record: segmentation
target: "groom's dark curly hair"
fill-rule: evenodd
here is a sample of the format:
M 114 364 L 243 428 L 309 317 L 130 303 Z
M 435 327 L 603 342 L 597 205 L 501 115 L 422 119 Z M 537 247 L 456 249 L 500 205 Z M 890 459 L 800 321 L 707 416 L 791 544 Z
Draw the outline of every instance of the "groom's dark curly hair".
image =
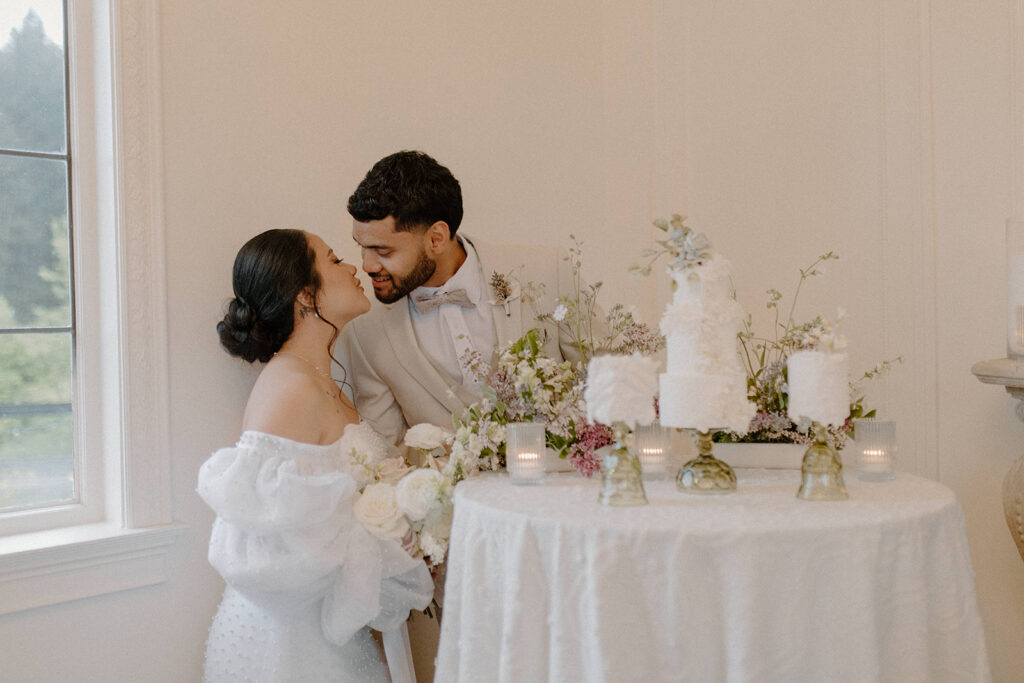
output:
M 462 194 L 459 182 L 448 169 L 426 154 L 418 151 L 401 151 L 383 158 L 374 165 L 348 200 L 348 211 L 356 221 L 366 222 L 394 216 L 398 232 L 421 229 L 443 220 L 449 227 L 450 236 L 454 238 L 463 216 Z

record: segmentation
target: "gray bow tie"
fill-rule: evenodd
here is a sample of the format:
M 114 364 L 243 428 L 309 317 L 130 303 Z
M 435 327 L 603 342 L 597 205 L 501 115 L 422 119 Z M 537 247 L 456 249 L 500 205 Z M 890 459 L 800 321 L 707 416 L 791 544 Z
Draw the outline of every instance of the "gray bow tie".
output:
M 454 304 L 464 308 L 473 308 L 475 305 L 469 298 L 465 289 L 457 289 L 449 291 L 438 293 L 431 295 L 419 295 L 411 297 L 414 306 L 418 312 L 422 314 L 434 310 L 443 305 Z

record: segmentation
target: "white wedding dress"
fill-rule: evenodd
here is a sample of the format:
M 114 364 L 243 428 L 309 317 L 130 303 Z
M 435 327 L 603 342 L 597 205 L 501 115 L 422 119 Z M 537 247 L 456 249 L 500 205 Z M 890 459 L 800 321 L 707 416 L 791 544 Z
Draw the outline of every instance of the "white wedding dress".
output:
M 353 450 L 376 459 L 382 455 L 365 452 L 388 447 L 366 424 L 349 425 L 338 442 L 324 446 L 306 444 L 258 432 L 246 431 L 235 447 L 220 449 L 201 467 L 197 492 L 217 514 L 210 540 L 209 561 L 228 583 L 208 636 L 204 680 L 211 683 L 225 681 L 388 681 L 388 671 L 367 626 L 387 632 L 401 626 L 412 609 L 424 609 L 430 602 L 434 587 L 424 562 L 410 557 L 397 542 L 370 535 L 354 517 L 352 505 L 360 483 L 365 483 L 366 469 L 352 459 Z

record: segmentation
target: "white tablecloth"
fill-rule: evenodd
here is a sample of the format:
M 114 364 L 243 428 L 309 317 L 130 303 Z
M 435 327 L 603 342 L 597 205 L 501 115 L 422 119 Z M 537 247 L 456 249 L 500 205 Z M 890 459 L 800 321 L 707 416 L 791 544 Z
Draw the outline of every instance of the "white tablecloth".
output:
M 796 499 L 799 471 L 738 470 L 739 491 L 725 496 L 694 496 L 677 492 L 673 482 L 646 482 L 650 506 L 612 509 L 597 504 L 597 482 L 563 474 L 539 486 L 512 486 L 505 475 L 482 476 L 457 486 L 436 681 L 699 681 L 844 681 L 987 681 L 990 677 L 961 509 L 948 487 L 902 473 L 893 482 L 865 483 L 848 476 L 848 502 L 807 502 Z

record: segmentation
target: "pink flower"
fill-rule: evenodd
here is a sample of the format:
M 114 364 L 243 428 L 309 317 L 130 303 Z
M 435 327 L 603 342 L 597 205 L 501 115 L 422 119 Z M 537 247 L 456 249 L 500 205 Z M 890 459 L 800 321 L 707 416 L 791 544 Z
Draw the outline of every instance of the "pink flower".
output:
M 613 431 L 603 424 L 595 423 L 593 424 L 584 424 L 578 434 L 578 440 L 570 448 L 568 457 L 571 465 L 583 476 L 588 478 L 601 468 L 601 458 L 596 454 L 597 450 L 614 442 Z

